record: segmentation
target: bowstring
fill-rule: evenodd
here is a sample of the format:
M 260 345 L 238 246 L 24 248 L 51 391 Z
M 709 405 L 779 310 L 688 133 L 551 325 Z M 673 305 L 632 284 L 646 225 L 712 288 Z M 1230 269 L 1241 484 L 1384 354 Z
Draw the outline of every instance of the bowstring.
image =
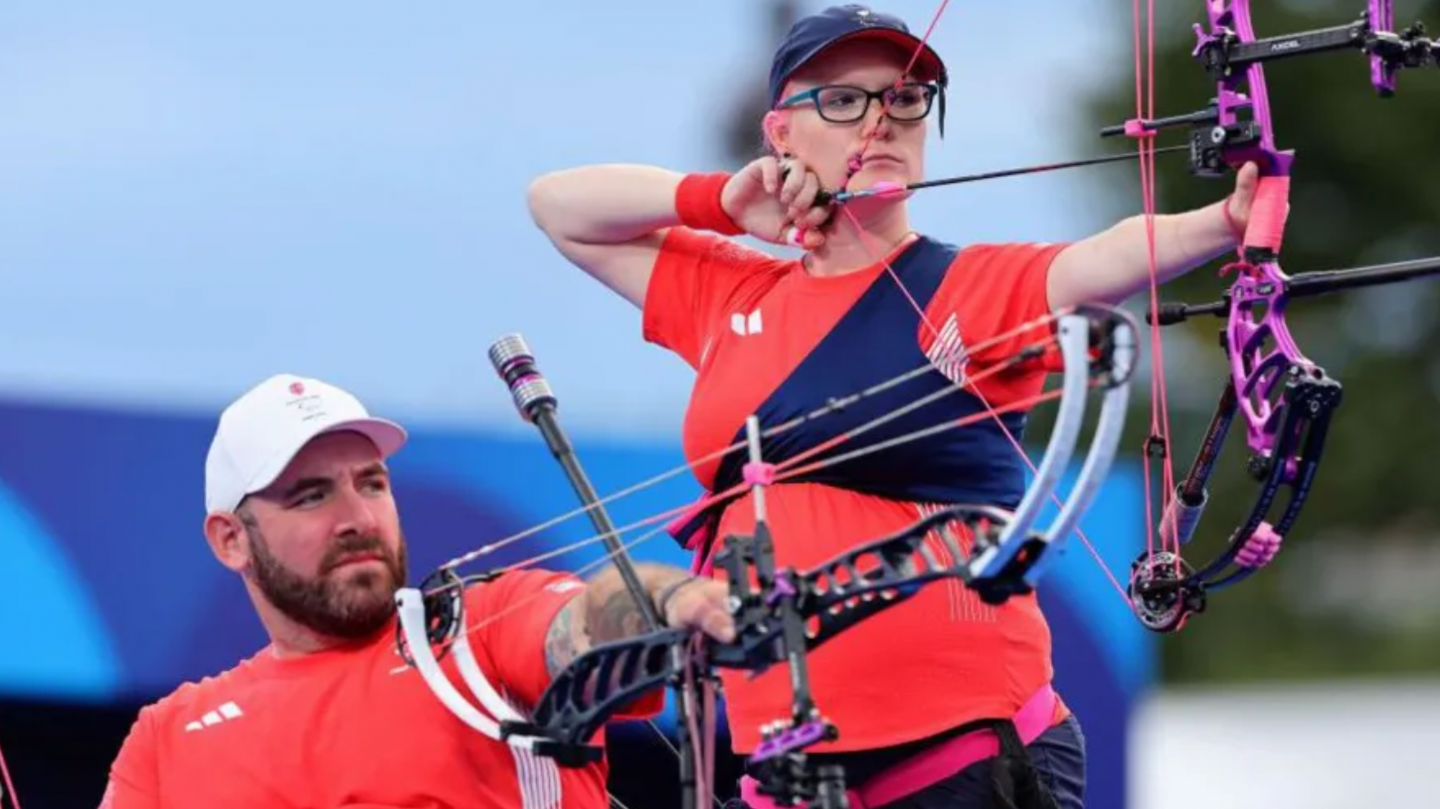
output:
M 3 776 L 4 795 L 0 797 L 8 797 L 9 801 L 13 805 L 13 809 L 21 809 L 19 797 L 14 787 L 10 771 L 2 750 L 0 750 L 0 776 Z M 0 801 L 0 806 L 4 806 L 4 801 Z
M 867 398 L 890 390 L 906 382 L 934 372 L 934 364 L 928 362 L 915 368 L 846 396 L 836 398 L 823 406 L 761 431 L 763 439 L 769 439 L 854 405 Z M 593 507 L 581 506 L 566 513 L 466 553 L 440 566 L 452 570 L 572 518 L 588 513 Z M 934 361 L 940 363 L 959 362 L 969 353 L 989 349 L 1025 332 L 1038 329 L 1057 321 L 1061 313 L 1047 313 L 969 347 L 958 346 L 945 352 Z M 733 444 L 597 500 L 597 506 L 641 491 L 666 479 L 720 459 L 731 453 L 744 451 L 746 447 L 744 440 Z M 617 534 L 692 511 L 698 511 L 734 494 L 744 485 L 740 484 L 691 504 L 680 506 L 616 529 Z M 502 572 L 532 565 L 604 540 L 609 535 L 600 534 L 497 568 Z
M 513 544 L 620 499 L 649 489 L 673 477 L 692 471 L 699 466 L 719 460 L 728 454 L 743 448 L 743 442 L 736 442 L 688 463 L 682 464 L 598 499 L 592 504 L 581 506 L 466 553 L 443 564 L 442 568 L 453 568 L 470 563 Z
M 837 463 L 850 460 L 906 443 L 930 437 L 946 430 L 978 424 L 992 413 L 981 413 L 953 422 L 944 422 L 858 449 L 820 461 L 793 471 L 789 476 L 796 476 L 810 472 L 820 470 Z M 1056 389 L 1021 398 L 993 410 L 994 414 L 1001 415 L 1017 412 L 1023 412 L 1037 405 L 1063 397 L 1063 391 Z
M 878 238 L 867 232 L 858 218 L 845 204 L 839 208 L 849 219 L 866 250 L 877 263 L 881 264 L 921 319 L 933 342 L 940 340 L 940 332 L 900 278 L 877 244 Z M 1037 466 L 1029 457 L 1022 446 L 978 388 L 971 391 L 994 420 L 1032 474 L 1038 473 Z M 1076 524 L 1074 531 L 1122 599 L 1129 605 L 1131 601 L 1126 588 L 1121 584 L 1080 526 Z M 887 99 L 875 126 L 867 134 L 857 155 L 850 159 L 845 190 L 861 164 L 864 153 L 882 127 L 886 125 L 889 103 Z M 944 0 L 911 58 L 907 69 L 897 81 L 897 88 L 911 68 L 917 62 L 949 1 Z M 1058 495 L 1052 492 L 1050 498 L 1058 505 L 1062 505 Z M 1152 164 L 1154 156 L 1153 152 L 1148 156 Z M 1151 241 L 1153 257 L 1153 237 Z
M 931 21 L 905 68 L 897 79 L 892 89 L 897 90 L 904 84 L 906 77 L 910 75 L 927 45 L 928 39 L 933 33 L 948 6 L 949 0 L 942 0 Z M 848 160 L 846 179 L 841 185 L 841 191 L 848 191 L 849 183 L 860 169 L 864 155 L 880 128 L 880 123 L 866 135 L 859 151 Z M 879 120 L 882 124 L 886 119 L 894 96 L 883 98 Z
M 1178 519 L 1167 533 L 1163 528 L 1163 516 L 1170 508 L 1175 486 L 1162 333 L 1157 318 L 1151 318 L 1150 338 L 1152 363 L 1150 431 L 1151 441 L 1147 441 L 1142 457 L 1145 497 L 1147 558 L 1156 554 L 1157 537 L 1160 551 L 1174 550 L 1175 554 L 1175 574 L 1180 575 Z M 1131 135 L 1136 139 L 1139 153 L 1140 181 L 1147 252 L 1150 311 L 1159 312 L 1159 273 L 1155 224 L 1157 210 L 1155 168 L 1156 132 L 1140 127 Z M 1155 0 L 1144 0 L 1145 38 L 1143 46 L 1141 28 L 1142 0 L 1133 0 L 1133 23 L 1136 120 L 1141 121 L 1153 120 L 1155 116 Z M 1160 452 L 1160 493 L 1157 505 L 1154 489 L 1153 455 L 1157 445 Z
M 914 430 L 908 433 L 803 466 L 798 464 L 817 453 L 808 451 L 776 464 L 774 482 L 779 483 L 902 444 L 928 437 L 942 431 L 978 424 L 991 416 L 989 412 L 972 414 Z M 504 609 L 487 615 L 467 627 L 465 631 L 472 634 L 528 605 L 546 593 L 535 593 L 513 601 Z M 498 569 L 502 572 L 515 569 L 602 541 L 608 534 L 586 539 Z M 1064 391 L 1057 389 L 1043 392 L 1008 404 L 993 412 L 1003 413 L 1019 411 L 1061 397 Z M 695 508 L 694 504 L 686 505 L 617 528 L 614 534 L 622 534 Z M 627 551 L 665 532 L 662 525 L 620 545 L 620 552 Z M 570 572 L 578 574 L 602 567 L 619 553 L 606 552 Z M 746 490 L 751 486 L 743 482 L 700 502 L 718 503 Z M 830 440 L 828 449 L 868 430 L 870 426 L 869 422 Z M 991 377 L 1005 370 L 1004 366 L 986 370 Z M 952 392 L 962 389 L 957 386 L 948 386 L 944 392 Z M 983 381 L 983 377 L 977 373 L 974 381 Z
M 997 410 L 977 387 L 970 391 L 979 400 L 985 411 L 984 415 L 991 417 L 1033 475 L 1038 473 L 1038 468 L 1013 433 L 1000 417 L 1002 410 Z M 1130 605 L 1130 599 L 1127 590 L 1118 580 L 1078 523 L 1073 530 L 1122 599 Z M 939 331 L 922 307 L 918 303 L 888 261 L 881 257 L 880 261 L 920 317 L 932 340 L 937 342 L 940 338 Z M 860 235 L 862 243 L 875 238 L 864 230 L 855 214 L 846 208 L 842 208 Z M 1063 505 L 1058 495 L 1052 491 L 1049 498 L 1057 505 Z M 873 253 L 874 242 L 870 241 L 868 249 Z
M 683 674 L 685 693 L 693 702 L 704 703 L 699 712 L 705 717 L 703 729 L 698 722 L 694 710 L 687 712 L 689 738 L 696 740 L 692 745 L 697 785 L 697 793 L 702 799 L 696 802 L 703 803 L 706 795 L 718 806 L 722 806 L 714 787 L 715 709 L 714 684 L 709 677 L 697 674 L 696 660 L 701 656 L 701 638 L 697 635 L 692 635 L 689 642 L 689 652 L 686 656 Z M 660 733 L 659 728 L 651 722 L 651 727 Z

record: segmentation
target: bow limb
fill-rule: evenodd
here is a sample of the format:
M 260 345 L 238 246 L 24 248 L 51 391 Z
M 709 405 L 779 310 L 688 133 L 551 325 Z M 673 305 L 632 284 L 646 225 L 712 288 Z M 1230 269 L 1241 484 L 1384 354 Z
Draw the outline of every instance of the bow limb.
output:
M 1137 351 L 1134 323 L 1113 309 L 1108 317 L 1094 317 L 1084 310 L 1061 317 L 1058 332 L 1063 362 L 1062 395 L 1051 438 L 1031 485 L 997 541 L 976 553 L 970 565 L 971 584 L 988 603 L 1000 603 L 1010 595 L 1028 593 L 1055 558 L 1050 546 L 1064 541 L 1077 526 L 1111 468 L 1122 430 Z M 1031 531 L 1046 501 L 1059 502 L 1055 492 L 1072 459 L 1083 424 L 1089 389 L 1093 383 L 1105 390 L 1097 427 L 1086 459 L 1066 501 L 1047 532 Z
M 453 651 L 464 682 L 489 715 L 481 711 L 461 694 L 441 669 L 427 633 L 427 612 L 421 591 L 416 588 L 402 588 L 396 595 L 399 624 L 408 658 L 417 669 L 429 688 L 454 715 L 474 730 L 496 741 L 506 741 L 498 721 L 521 721 L 519 713 L 498 694 L 476 662 L 465 631 L 455 633 Z M 533 749 L 535 741 L 532 737 L 516 736 L 507 740 L 510 745 L 526 749 Z M 463 598 L 463 589 L 455 590 L 455 599 Z
M 923 328 L 933 341 L 940 339 L 941 331 L 917 304 L 905 284 L 884 256 L 885 251 L 876 245 L 853 212 L 844 204 L 845 200 L 871 195 L 884 197 L 897 191 L 892 188 L 874 189 L 875 195 L 864 191 L 852 191 L 848 186 L 873 139 L 873 130 L 866 138 L 857 154 L 850 159 L 850 170 L 842 187 L 830 196 L 830 200 L 840 205 L 839 210 L 848 216 L 872 261 L 884 267 L 888 276 L 902 291 L 915 307 Z M 1063 506 L 1053 489 L 1054 478 L 1065 471 L 1066 463 L 1057 461 L 1049 469 L 1041 469 L 1029 458 L 1020 442 L 1000 418 L 1000 414 L 980 392 L 972 386 L 971 390 L 1031 473 L 1051 481 L 1051 488 L 1037 486 L 1027 491 L 1027 501 L 1022 504 L 1021 520 L 1030 520 L 1045 500 Z M 916 184 L 921 187 L 996 178 L 1033 172 L 1090 165 L 1137 157 L 1144 163 L 1148 159 L 1153 161 L 1154 150 L 1152 145 L 1148 152 L 1143 147 L 1138 154 L 1055 164 Z M 1111 581 L 1122 598 L 1128 599 L 1128 594 L 1111 573 L 1092 543 L 1078 525 L 1079 511 L 1073 511 L 1067 516 L 1072 530 Z M 911 65 L 917 60 L 949 3 L 942 2 L 926 33 L 911 58 Z M 798 244 L 798 234 L 792 232 L 792 244 Z M 888 110 L 888 106 L 882 106 L 881 117 Z

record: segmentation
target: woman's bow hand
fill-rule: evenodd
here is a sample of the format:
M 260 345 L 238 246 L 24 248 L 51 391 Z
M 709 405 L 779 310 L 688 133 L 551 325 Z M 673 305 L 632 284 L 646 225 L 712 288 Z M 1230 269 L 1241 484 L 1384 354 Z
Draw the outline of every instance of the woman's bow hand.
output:
M 1238 172 L 1234 191 L 1226 201 L 1224 210 L 1227 221 L 1238 242 L 1242 241 L 1249 224 L 1259 182 L 1258 165 L 1252 162 L 1246 162 Z

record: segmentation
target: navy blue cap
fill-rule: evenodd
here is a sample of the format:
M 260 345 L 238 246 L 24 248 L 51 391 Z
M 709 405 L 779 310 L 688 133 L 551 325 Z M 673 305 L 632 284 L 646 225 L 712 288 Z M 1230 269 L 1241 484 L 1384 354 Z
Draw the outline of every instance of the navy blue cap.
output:
M 879 12 L 860 4 L 847 4 L 832 7 L 798 20 L 789 30 L 775 53 L 769 79 L 770 104 L 772 108 L 778 104 L 785 86 L 794 72 L 828 48 L 841 42 L 862 38 L 875 38 L 893 42 L 912 54 L 921 50 L 913 71 L 921 75 L 933 76 L 943 89 L 949 79 L 944 64 L 937 53 L 926 43 L 922 49 L 922 40 L 911 33 L 905 23 L 897 17 Z

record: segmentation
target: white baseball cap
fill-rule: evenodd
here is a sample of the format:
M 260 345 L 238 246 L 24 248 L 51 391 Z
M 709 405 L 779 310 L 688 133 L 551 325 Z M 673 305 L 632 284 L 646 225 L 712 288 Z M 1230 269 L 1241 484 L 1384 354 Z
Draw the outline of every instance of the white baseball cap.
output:
M 233 511 L 246 496 L 272 484 L 308 442 L 321 434 L 344 430 L 356 431 L 370 438 L 385 458 L 402 448 L 407 439 L 407 431 L 392 421 L 372 417 L 360 401 L 349 392 L 319 380 L 282 373 L 264 380 L 227 407 L 222 413 L 206 459 L 205 499 L 207 512 Z

